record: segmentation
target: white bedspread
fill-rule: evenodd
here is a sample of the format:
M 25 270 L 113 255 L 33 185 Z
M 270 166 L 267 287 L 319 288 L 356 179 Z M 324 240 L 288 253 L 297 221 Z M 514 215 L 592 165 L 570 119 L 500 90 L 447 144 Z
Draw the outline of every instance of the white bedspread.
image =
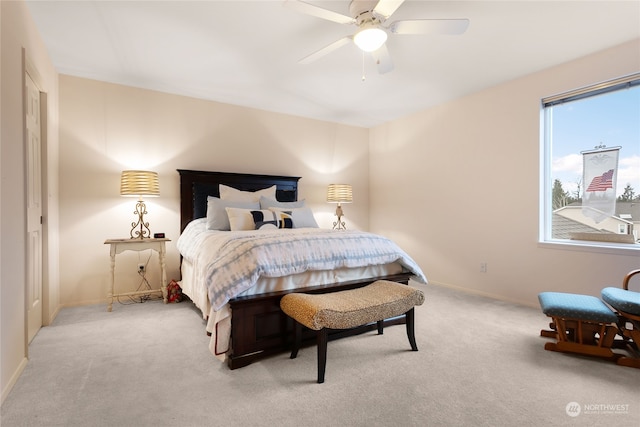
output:
M 415 274 L 414 280 L 426 283 L 426 278 L 414 261 L 394 243 L 383 237 L 364 232 L 317 229 L 270 230 L 233 232 L 206 230 L 206 218 L 190 221 L 177 242 L 177 247 L 183 257 L 181 286 L 207 320 L 207 331 L 211 334 L 210 351 L 223 362 L 230 343 L 231 317 L 228 300 L 236 296 L 291 289 L 311 283 L 319 284 L 334 283 L 357 278 L 374 277 L 399 273 L 403 268 Z
M 414 280 L 426 284 L 426 278 L 414 260 L 389 239 L 375 234 L 359 231 L 343 230 L 339 231 L 315 228 L 301 228 L 302 229 L 238 231 L 234 232 L 202 231 L 190 233 L 187 229 L 177 242 L 178 248 L 182 255 L 205 272 L 204 278 L 212 308 L 218 311 L 231 299 L 255 285 L 259 277 L 278 277 L 316 270 L 329 270 L 347 267 L 351 268 L 393 263 L 397 262 L 415 275 Z

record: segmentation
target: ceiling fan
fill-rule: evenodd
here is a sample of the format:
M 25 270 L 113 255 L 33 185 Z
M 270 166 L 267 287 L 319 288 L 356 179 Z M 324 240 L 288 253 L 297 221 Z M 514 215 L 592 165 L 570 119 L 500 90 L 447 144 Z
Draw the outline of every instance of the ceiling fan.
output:
M 357 31 L 352 35 L 344 37 L 301 59 L 299 63 L 308 64 L 353 41 L 362 51 L 371 53 L 377 65 L 379 73 L 383 74 L 393 70 L 393 63 L 385 43 L 389 34 L 437 34 L 456 35 L 464 33 L 469 25 L 469 19 L 426 19 L 404 20 L 395 21 L 387 26 L 386 22 L 405 0 L 352 0 L 349 6 L 350 17 L 300 0 L 285 0 L 284 5 L 299 12 L 338 23 L 358 26 Z

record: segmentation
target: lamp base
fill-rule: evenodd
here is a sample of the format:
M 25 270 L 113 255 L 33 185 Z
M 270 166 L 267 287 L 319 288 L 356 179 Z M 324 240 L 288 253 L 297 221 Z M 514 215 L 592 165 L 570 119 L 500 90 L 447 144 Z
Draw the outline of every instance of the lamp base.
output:
M 139 216 L 137 222 L 131 222 L 132 228 L 130 234 L 131 239 L 136 239 L 134 238 L 142 239 L 151 237 L 151 233 L 149 227 L 149 223 L 144 221 L 144 215 L 147 214 L 146 206 L 143 200 L 139 200 L 133 213 Z
M 337 221 L 333 222 L 333 229 L 340 230 L 346 230 L 346 225 L 344 221 L 341 221 L 341 216 L 340 218 L 339 216 Z
M 345 222 L 342 220 L 343 215 L 343 211 L 341 206 L 339 202 L 336 208 L 336 212 L 335 214 L 337 217 L 337 221 L 333 222 L 333 229 L 342 230 L 346 230 L 346 226 Z

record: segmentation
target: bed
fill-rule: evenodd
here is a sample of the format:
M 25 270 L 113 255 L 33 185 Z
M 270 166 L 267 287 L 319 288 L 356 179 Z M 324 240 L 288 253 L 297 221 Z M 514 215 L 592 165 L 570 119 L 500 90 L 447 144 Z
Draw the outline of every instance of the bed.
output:
M 211 199 L 221 200 L 220 189 L 239 193 L 248 192 L 258 194 L 275 189 L 271 195 L 277 200 L 278 206 L 304 206 L 304 201 L 298 201 L 298 177 L 186 170 L 179 169 L 181 202 L 181 235 L 178 241 L 178 248 L 181 254 L 181 285 L 183 292 L 198 307 L 207 323 L 207 331 L 211 336 L 210 351 L 233 369 L 243 367 L 265 356 L 287 351 L 291 344 L 293 323 L 280 309 L 279 303 L 282 296 L 293 291 L 316 293 L 330 292 L 361 287 L 380 279 L 390 280 L 406 284 L 413 277 L 426 283 L 423 273 L 408 256 L 393 262 L 381 258 L 379 264 L 363 266 L 318 269 L 314 271 L 293 272 L 289 274 L 264 274 L 271 277 L 259 277 L 250 285 L 223 292 L 213 291 L 210 285 L 222 281 L 224 268 L 212 268 L 223 256 L 241 258 L 236 254 L 221 255 L 208 249 L 220 246 L 238 248 L 265 239 L 282 239 L 283 244 L 292 245 L 302 239 L 337 239 L 347 241 L 346 237 L 360 232 L 353 231 L 343 235 L 340 231 L 322 230 L 312 226 L 287 230 L 225 231 L 210 231 L 211 219 L 207 217 L 207 209 L 212 210 Z M 283 213 L 278 211 L 281 227 L 287 221 L 291 222 L 291 214 L 305 209 L 287 209 Z M 233 223 L 232 209 L 227 207 L 228 219 Z M 391 319 L 388 323 L 401 323 L 401 319 Z M 336 246 L 337 240 L 329 240 L 329 246 Z M 247 209 L 237 209 L 243 215 Z M 377 237 L 368 233 L 367 238 Z M 300 217 L 294 217 L 296 224 Z M 378 243 L 372 241 L 371 247 Z

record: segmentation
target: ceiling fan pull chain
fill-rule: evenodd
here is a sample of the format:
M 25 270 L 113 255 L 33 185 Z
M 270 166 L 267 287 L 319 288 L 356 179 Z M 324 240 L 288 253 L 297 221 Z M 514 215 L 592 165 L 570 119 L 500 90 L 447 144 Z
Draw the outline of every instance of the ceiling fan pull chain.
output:
M 362 55 L 362 81 L 363 83 L 366 79 L 365 72 L 365 55 L 363 50 Z

